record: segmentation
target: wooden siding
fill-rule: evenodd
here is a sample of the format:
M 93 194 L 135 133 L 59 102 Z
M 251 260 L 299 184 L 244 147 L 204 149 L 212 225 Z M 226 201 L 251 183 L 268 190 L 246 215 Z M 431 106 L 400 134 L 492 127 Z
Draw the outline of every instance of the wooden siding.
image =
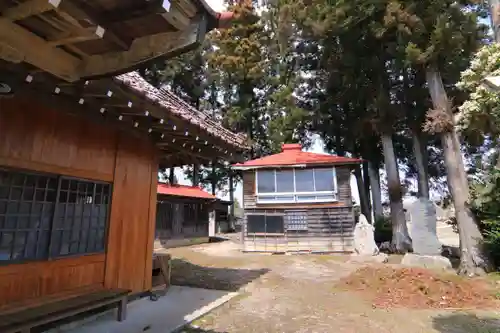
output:
M 252 170 L 243 172 L 243 208 L 248 209 L 254 208 L 257 206 L 256 199 L 257 201 L 256 194 L 256 174 L 254 170 Z
M 338 202 L 332 203 L 300 204 L 300 208 L 311 207 L 321 207 L 352 206 L 352 197 L 350 185 L 350 178 L 351 172 L 349 166 L 336 166 Z M 243 172 L 243 206 L 245 209 L 260 208 L 269 208 L 267 209 L 276 208 L 298 208 L 299 206 L 295 204 L 257 204 L 255 170 L 251 170 Z
M 115 131 L 110 130 L 101 125 L 82 120 L 81 118 L 48 108 L 35 101 L 17 98 L 0 99 L 0 165 L 54 173 L 84 178 L 112 182 L 113 176 L 117 136 Z
M 103 126 L 86 119 L 46 107 L 37 102 L 14 97 L 10 99 L 0 99 L 0 166 L 4 166 L 109 182 L 114 183 L 109 224 L 107 253 L 95 256 L 82 256 L 51 261 L 39 261 L 30 263 L 5 265 L 0 266 L 0 307 L 7 303 L 30 301 L 31 305 L 65 294 L 77 294 L 85 291 L 89 287 L 115 287 L 128 288 L 135 292 L 151 289 L 152 253 L 154 238 L 156 207 L 157 173 L 158 168 L 156 149 L 147 138 L 141 139 L 120 132 L 115 128 Z
M 102 288 L 104 279 L 105 259 L 105 254 L 100 255 L 91 255 L 82 257 L 62 259 L 4 266 L 0 266 L 0 309 L 17 302 L 21 302 L 78 289 L 84 290 L 89 287 Z
M 285 218 L 285 230 L 284 234 L 253 235 L 247 233 L 247 218 L 248 214 L 285 214 L 289 211 L 294 211 L 294 209 L 287 210 L 281 209 L 246 209 L 242 231 L 243 235 L 244 251 L 273 252 L 289 252 L 300 251 L 323 252 L 353 252 L 353 240 L 354 218 L 352 207 L 331 207 L 329 208 L 310 208 L 304 211 L 307 216 L 307 230 L 301 231 L 287 231 Z
M 208 223 L 208 214 L 209 210 L 212 206 L 205 200 L 188 199 L 165 196 L 160 196 L 157 206 L 155 238 L 154 249 L 158 250 L 175 247 L 189 245 L 209 240 Z M 189 221 L 185 214 L 185 204 L 193 205 L 199 209 Z M 205 210 L 200 207 L 201 204 L 206 205 Z
M 152 255 L 156 205 L 151 206 L 152 202 L 153 186 L 156 192 L 157 182 L 157 163 L 153 147 L 146 142 L 141 142 L 135 138 L 124 135 L 120 135 L 117 154 L 111 210 L 112 223 L 110 224 L 106 263 L 105 287 L 130 289 L 134 292 L 139 292 L 151 287 L 151 270 L 147 273 L 147 268 L 152 266 Z

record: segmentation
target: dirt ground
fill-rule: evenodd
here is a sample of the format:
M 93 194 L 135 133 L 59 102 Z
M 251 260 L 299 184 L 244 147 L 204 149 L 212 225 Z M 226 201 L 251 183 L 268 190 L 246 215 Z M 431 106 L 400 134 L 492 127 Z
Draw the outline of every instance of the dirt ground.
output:
M 369 333 L 373 332 L 394 333 L 500 333 L 500 308 L 496 311 L 462 310 L 458 309 L 440 310 L 433 309 L 423 310 L 403 308 L 379 309 L 357 293 L 336 287 L 339 280 L 348 276 L 361 268 L 373 265 L 381 265 L 376 263 L 354 261 L 347 255 L 262 255 L 241 253 L 236 241 L 221 242 L 168 250 L 173 255 L 172 284 L 239 291 L 241 295 L 196 321 L 182 332 L 189 333 L 220 333 L 253 332 L 257 333 L 288 332 L 302 332 Z

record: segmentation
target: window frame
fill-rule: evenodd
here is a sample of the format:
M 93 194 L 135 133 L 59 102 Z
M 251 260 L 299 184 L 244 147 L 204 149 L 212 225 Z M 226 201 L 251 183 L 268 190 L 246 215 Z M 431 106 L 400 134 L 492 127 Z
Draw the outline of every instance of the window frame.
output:
M 317 167 L 305 168 L 299 168 L 295 167 L 289 168 L 282 168 L 285 170 L 293 169 L 294 192 L 277 192 L 277 172 L 281 171 L 283 169 L 265 169 L 255 171 L 255 180 L 256 184 L 255 188 L 256 202 L 259 204 L 293 203 L 321 203 L 338 202 L 338 188 L 337 183 L 336 168 L 334 166 L 326 168 Z M 313 173 L 313 185 L 315 190 L 316 185 L 315 169 L 331 169 L 333 176 L 334 191 L 296 191 L 296 178 L 295 174 L 296 170 L 311 170 Z M 274 175 L 274 183 L 275 192 L 269 192 L 259 193 L 259 172 L 269 172 L 272 171 Z M 316 197 L 313 199 L 299 199 L 300 196 L 307 196 Z M 265 199 L 274 197 L 274 199 Z M 317 198 L 323 196 L 325 198 Z M 283 197 L 281 199 L 275 197 Z M 284 197 L 289 197 L 285 199 Z
M 48 238 L 47 243 L 43 250 L 45 254 L 39 257 L 32 257 L 10 260 L 0 260 L 0 267 L 10 265 L 27 263 L 32 262 L 46 262 L 60 259 L 100 254 L 105 254 L 107 251 L 109 234 L 113 187 L 113 183 L 109 182 L 51 173 L 34 171 L 25 169 L 0 166 L 0 170 L 2 170 L 25 177 L 31 176 L 38 177 L 47 177 L 47 183 L 45 187 L 45 191 L 54 191 L 48 185 L 49 178 L 53 178 L 57 183 L 55 190 L 55 198 L 53 204 L 53 210 L 49 216 L 48 227 Z M 93 193 L 95 194 L 95 187 L 98 185 L 108 186 L 107 201 L 105 215 L 105 222 L 103 239 L 104 245 L 102 250 L 92 251 L 81 253 L 53 254 L 52 251 L 55 244 L 54 233 L 58 231 L 71 231 L 75 230 L 75 221 L 72 222 L 71 228 L 66 229 L 56 228 L 56 221 L 60 216 L 58 211 L 60 204 L 68 204 L 68 202 L 60 202 L 60 195 L 62 191 L 71 192 L 68 190 L 62 190 L 61 185 L 64 180 L 88 183 L 92 184 L 94 188 Z M 15 234 L 19 232 L 42 232 L 41 225 L 37 228 L 32 228 L 32 231 L 16 231 L 20 228 L 16 220 L 16 227 L 11 232 Z M 94 230 L 98 230 L 98 227 L 92 227 L 92 210 L 89 220 L 89 226 L 86 228 L 89 233 Z M 47 204 L 45 201 L 32 200 L 30 203 L 32 207 L 38 203 Z M 94 195 L 92 202 L 83 204 L 91 204 L 93 211 L 96 204 Z M 83 229 L 82 225 L 77 229 L 81 237 Z M 28 218 L 34 217 L 32 208 L 31 209 Z M 5 228 L 0 225 L 0 237 Z M 12 191 L 12 184 L 8 184 L 9 192 Z M 39 189 L 36 185 L 33 189 L 34 193 Z M 83 209 L 79 217 L 83 218 Z M 62 235 L 58 242 L 62 243 Z M 103 192 L 101 192 L 102 199 L 104 201 Z M 24 251 L 26 251 L 26 242 L 24 245 Z M 6 211 L 2 216 L 7 217 Z M 36 248 L 36 253 L 41 249 Z M 6 199 L 7 203 L 12 200 Z M 86 247 L 88 249 L 88 238 Z M 19 204 L 24 200 L 19 200 Z M 97 235 L 94 240 L 98 240 Z
M 245 228 L 245 232 L 247 236 L 281 236 L 285 235 L 286 231 L 286 227 L 285 214 L 280 212 L 267 212 L 263 213 L 259 212 L 250 212 L 248 213 L 244 213 L 246 214 L 245 219 L 246 219 L 245 224 L 246 224 Z M 282 218 L 283 227 L 283 231 L 282 233 L 278 233 L 256 232 L 249 232 L 248 229 L 248 216 L 265 216 L 265 228 L 267 231 L 267 217 L 270 216 L 278 216 Z

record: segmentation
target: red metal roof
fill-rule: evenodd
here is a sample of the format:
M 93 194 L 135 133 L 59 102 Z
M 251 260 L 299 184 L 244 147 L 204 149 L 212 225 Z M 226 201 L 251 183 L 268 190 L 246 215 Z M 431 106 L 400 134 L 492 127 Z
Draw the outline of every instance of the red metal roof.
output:
M 282 152 L 275 154 L 233 165 L 234 168 L 239 169 L 265 167 L 301 165 L 322 165 L 345 164 L 354 164 L 361 163 L 362 159 L 342 157 L 334 155 L 313 153 L 309 152 L 303 152 L 301 144 L 282 144 Z
M 182 185 L 174 184 L 176 185 L 164 184 L 158 184 L 157 189 L 157 194 L 175 196 L 188 197 L 192 198 L 209 199 L 216 199 L 215 196 L 203 190 L 199 187 L 195 186 Z

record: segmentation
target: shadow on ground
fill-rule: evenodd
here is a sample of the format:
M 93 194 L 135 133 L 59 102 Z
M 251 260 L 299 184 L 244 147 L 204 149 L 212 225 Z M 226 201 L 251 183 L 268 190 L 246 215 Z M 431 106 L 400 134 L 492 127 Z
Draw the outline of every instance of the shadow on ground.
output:
M 500 333 L 500 318 L 488 317 L 482 317 L 471 314 L 461 313 L 463 314 L 456 314 L 444 315 L 433 318 L 433 328 L 441 333 Z
M 231 291 L 236 291 L 251 282 L 270 271 L 269 269 L 239 269 L 201 266 L 194 264 L 182 259 L 172 259 L 171 284 L 176 285 L 212 289 Z

